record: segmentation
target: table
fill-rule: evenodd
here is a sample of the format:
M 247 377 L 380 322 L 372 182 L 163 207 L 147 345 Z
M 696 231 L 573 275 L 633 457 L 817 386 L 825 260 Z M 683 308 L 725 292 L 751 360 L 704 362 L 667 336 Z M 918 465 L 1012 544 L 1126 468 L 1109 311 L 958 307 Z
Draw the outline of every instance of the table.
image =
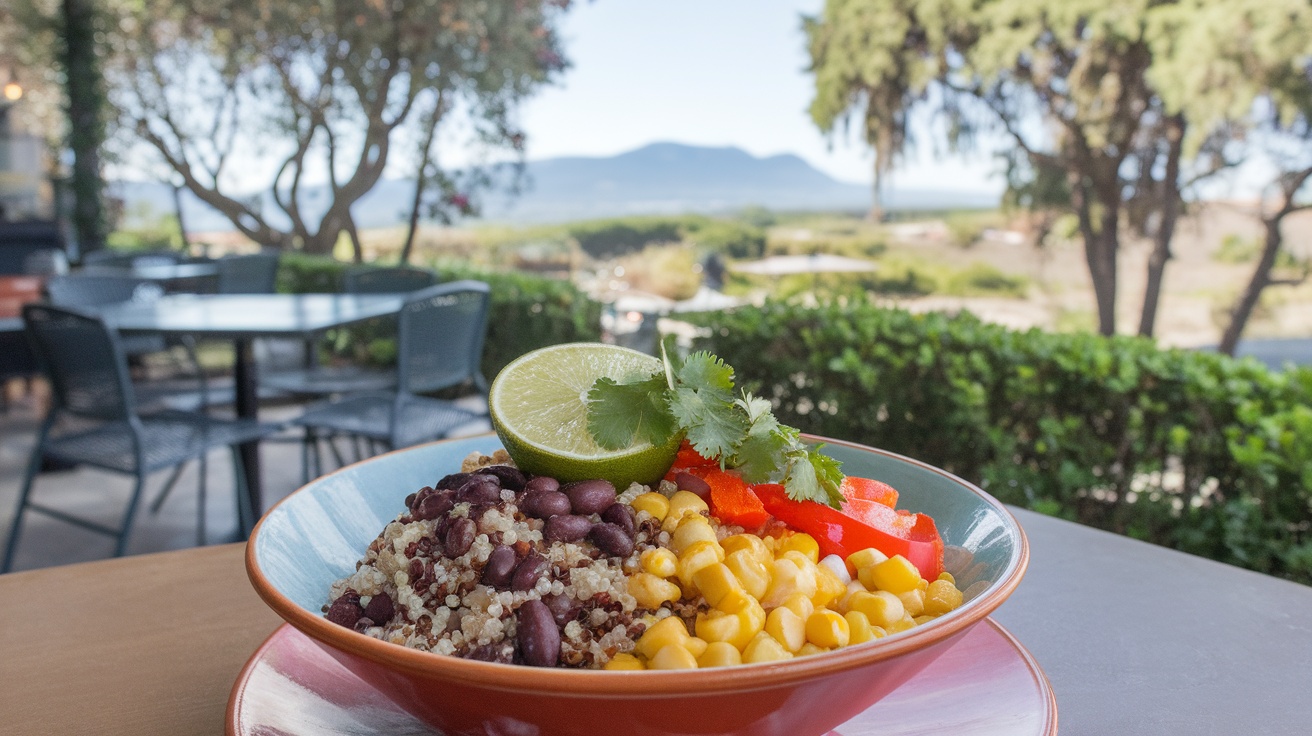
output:
M 201 339 L 230 339 L 234 346 L 235 411 L 238 417 L 258 419 L 258 379 L 253 350 L 253 340 L 262 337 L 311 337 L 326 330 L 397 313 L 404 302 L 404 294 L 255 294 L 173 294 L 151 301 L 110 305 L 101 309 L 100 314 L 107 324 L 123 333 L 152 333 L 170 335 L 187 335 Z M 252 504 L 257 518 L 263 511 L 258 442 L 250 442 L 240 448 Z
M 1031 566 L 1017 592 L 993 615 L 1033 653 L 1052 682 L 1063 736 L 1193 734 L 1305 734 L 1312 719 L 1312 699 L 1304 694 L 1312 673 L 1312 589 L 1017 509 L 1031 543 Z M 257 599 L 243 572 L 244 545 L 236 544 L 104 561 L 0 576 L 0 714 L 0 734 L 88 733 L 137 735 L 222 734 L 228 693 L 246 660 L 281 621 Z

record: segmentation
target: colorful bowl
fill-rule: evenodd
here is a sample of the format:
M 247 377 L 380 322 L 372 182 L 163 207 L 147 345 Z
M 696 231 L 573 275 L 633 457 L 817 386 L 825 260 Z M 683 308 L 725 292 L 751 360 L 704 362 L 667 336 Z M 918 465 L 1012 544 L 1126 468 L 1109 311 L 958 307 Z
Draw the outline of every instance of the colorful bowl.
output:
M 823 734 L 869 707 L 936 659 L 1005 600 L 1019 583 L 1028 563 L 1027 539 L 1015 520 L 999 502 L 967 482 L 923 463 L 868 447 L 820 438 L 848 474 L 880 479 L 900 490 L 899 506 L 933 515 L 946 544 L 945 565 L 969 596 L 964 606 L 924 625 L 877 641 L 784 662 L 690 671 L 609 672 L 547 669 L 473 661 L 413 650 L 371 638 L 327 621 L 321 614 L 331 583 L 353 572 L 366 547 L 401 510 L 405 496 L 459 468 L 461 460 L 472 451 L 488 453 L 500 446 L 495 435 L 433 443 L 392 453 L 352 465 L 301 488 L 271 510 L 254 529 L 247 550 L 247 571 L 259 595 L 284 619 L 316 641 L 328 653 L 414 715 L 450 734 L 489 736 L 701 735 L 802 736 Z M 951 703 L 927 703 L 925 707 L 950 708 Z

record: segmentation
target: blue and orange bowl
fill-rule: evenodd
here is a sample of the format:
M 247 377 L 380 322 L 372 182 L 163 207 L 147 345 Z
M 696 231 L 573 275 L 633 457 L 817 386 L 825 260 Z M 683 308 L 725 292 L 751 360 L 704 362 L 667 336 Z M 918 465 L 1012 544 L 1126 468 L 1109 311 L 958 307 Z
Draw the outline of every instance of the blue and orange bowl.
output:
M 857 715 L 928 665 L 1006 600 L 1020 582 L 1029 560 L 1025 533 L 1001 503 L 970 483 L 926 464 L 869 447 L 816 437 L 807 440 L 827 443 L 824 451 L 842 462 L 844 473 L 881 480 L 900 490 L 899 507 L 932 515 L 946 544 L 945 565 L 968 595 L 961 608 L 913 629 L 875 641 L 784 662 L 699 670 L 619 672 L 539 668 L 474 661 L 410 649 L 369 637 L 327 621 L 321 614 L 331 583 L 352 573 L 371 541 L 402 511 L 405 496 L 460 468 L 461 460 L 474 450 L 489 454 L 501 446 L 494 434 L 433 443 L 391 453 L 349 466 L 304 486 L 269 511 L 253 531 L 247 550 L 247 571 L 256 590 L 269 606 L 355 674 L 411 713 L 452 736 L 595 736 L 602 733 L 641 736 L 802 736 L 822 734 Z

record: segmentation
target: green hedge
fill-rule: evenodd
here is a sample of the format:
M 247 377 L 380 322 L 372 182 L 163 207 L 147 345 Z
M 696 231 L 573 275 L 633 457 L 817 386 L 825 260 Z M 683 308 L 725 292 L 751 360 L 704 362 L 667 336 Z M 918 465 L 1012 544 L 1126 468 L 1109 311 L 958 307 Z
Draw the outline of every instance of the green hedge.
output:
M 600 339 L 600 304 L 590 299 L 568 282 L 528 274 L 496 272 L 460 265 L 440 265 L 434 269 L 440 281 L 471 279 L 487 282 L 491 288 L 489 323 L 483 358 L 483 373 L 490 379 L 513 359 L 532 349 L 562 342 L 593 341 Z M 354 265 L 324 257 L 285 253 L 280 263 L 278 289 L 287 293 L 331 292 L 337 290 L 343 273 Z M 395 351 L 391 340 L 381 336 L 377 325 L 362 325 L 337 333 L 331 341 L 334 353 L 381 363 L 394 359 Z
M 1312 369 L 1272 372 L 1257 362 L 1204 353 L 1158 349 L 1150 340 L 1008 330 L 968 316 L 916 315 L 851 301 L 810 308 L 780 303 L 697 318 L 712 330 L 700 343 L 734 366 L 743 385 L 772 399 L 780 419 L 805 431 L 878 446 L 937 465 L 977 483 L 1004 501 L 1259 571 L 1312 584 Z

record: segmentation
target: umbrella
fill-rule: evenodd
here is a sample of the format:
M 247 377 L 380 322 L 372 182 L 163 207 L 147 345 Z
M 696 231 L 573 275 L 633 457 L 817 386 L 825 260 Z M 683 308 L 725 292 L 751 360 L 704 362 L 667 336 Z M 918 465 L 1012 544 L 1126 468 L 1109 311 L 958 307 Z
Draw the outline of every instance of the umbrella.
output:
M 739 273 L 758 275 L 776 276 L 796 274 L 839 272 L 871 272 L 877 270 L 877 265 L 872 261 L 827 254 L 811 254 L 813 255 L 775 256 L 751 262 L 731 264 L 730 269 Z

